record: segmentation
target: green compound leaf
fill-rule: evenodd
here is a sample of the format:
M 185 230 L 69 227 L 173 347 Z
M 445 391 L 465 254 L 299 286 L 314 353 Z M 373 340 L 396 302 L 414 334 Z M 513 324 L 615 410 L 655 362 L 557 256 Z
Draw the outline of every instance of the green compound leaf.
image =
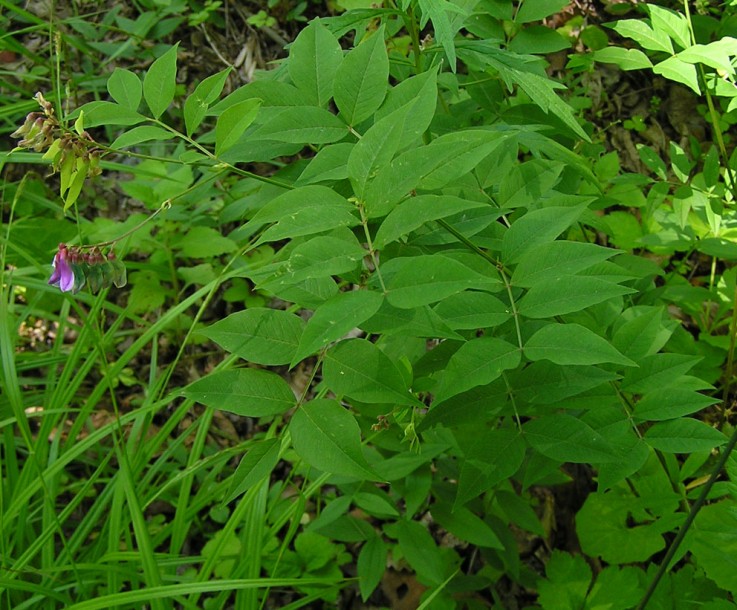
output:
M 420 404 L 410 392 L 404 378 L 392 360 L 374 344 L 364 339 L 351 339 L 340 343 L 327 352 L 323 366 L 323 375 L 326 385 L 338 396 L 346 395 L 363 402 L 374 403 L 394 403 L 414 405 Z
M 257 364 L 270 365 L 288 364 L 292 359 L 297 348 L 305 323 L 300 317 L 283 311 L 266 308 L 251 308 L 244 311 L 235 313 L 201 331 L 208 338 L 214 341 L 226 350 L 244 359 Z
M 350 126 L 355 126 L 370 117 L 379 107 L 387 94 L 389 70 L 389 62 L 384 40 L 384 25 L 346 55 L 337 71 L 334 84 L 334 100 L 342 115 Z
M 596 364 L 608 362 L 628 366 L 637 366 L 635 362 L 624 356 L 619 352 L 606 340 L 587 328 L 580 325 L 572 324 L 550 324 L 540 329 L 525 343 L 524 350 L 525 356 L 533 361 L 546 359 L 560 365 L 583 365 Z
M 289 427 L 295 451 L 310 465 L 325 472 L 339 474 L 365 480 L 379 480 L 377 476 L 363 456 L 360 438 L 360 429 L 353 415 L 336 401 L 319 399 L 309 402 L 297 410 L 293 416 Z
M 234 369 L 210 374 L 191 384 L 184 391 L 185 395 L 209 407 L 227 411 L 243 416 L 254 417 L 261 417 L 280 414 L 295 406 L 296 402 L 294 394 L 287 383 L 278 374 L 257 369 Z
M 177 55 L 178 43 L 152 63 L 145 76 L 143 83 L 143 93 L 147 104 L 154 118 L 158 119 L 163 114 L 174 99 L 176 85 Z

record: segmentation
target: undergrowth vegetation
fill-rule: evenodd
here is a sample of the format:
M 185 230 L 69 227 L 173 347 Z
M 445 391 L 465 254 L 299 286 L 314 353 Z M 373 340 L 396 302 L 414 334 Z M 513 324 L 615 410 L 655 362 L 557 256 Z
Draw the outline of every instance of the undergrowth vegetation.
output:
M 737 570 L 735 343 L 737 336 L 737 161 L 733 126 L 737 119 L 737 2 L 569 2 L 562 0 L 419 0 L 230 3 L 144 0 L 131 4 L 75 2 L 58 10 L 0 0 L 2 219 L 0 305 L 0 607 L 12 609 L 181 608 L 483 608 L 604 609 L 736 608 Z

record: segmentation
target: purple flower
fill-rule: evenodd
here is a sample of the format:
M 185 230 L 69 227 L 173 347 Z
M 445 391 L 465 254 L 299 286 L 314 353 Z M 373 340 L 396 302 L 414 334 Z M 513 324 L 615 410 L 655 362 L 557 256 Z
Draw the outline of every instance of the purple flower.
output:
M 53 259 L 52 264 L 54 270 L 49 280 L 49 285 L 56 286 L 63 292 L 69 292 L 73 290 L 75 281 L 74 273 L 70 265 L 68 258 L 68 250 L 65 244 L 60 244 L 58 250 Z

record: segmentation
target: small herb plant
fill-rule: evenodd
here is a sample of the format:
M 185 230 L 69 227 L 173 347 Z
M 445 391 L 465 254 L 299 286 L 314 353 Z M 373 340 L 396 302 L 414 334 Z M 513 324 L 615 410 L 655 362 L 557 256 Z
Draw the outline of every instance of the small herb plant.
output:
M 58 171 L 64 211 L 78 210 L 94 186 L 131 161 L 134 179 L 119 186 L 150 211 L 115 226 L 79 219 L 74 235 L 49 234 L 59 245 L 49 287 L 18 211 L 26 184 L 16 186 L 3 248 L 2 375 L 5 445 L 16 447 L 4 465 L 2 595 L 9 607 L 195 607 L 336 606 L 354 589 L 365 603 L 387 592 L 387 572 L 410 571 L 420 608 L 505 607 L 508 591 L 545 609 L 674 607 L 678 599 L 717 609 L 733 607 L 737 589 L 733 388 L 736 317 L 731 206 L 734 200 L 732 125 L 735 53 L 727 16 L 703 22 L 655 5 L 644 6 L 648 19 L 619 20 L 611 30 L 640 44 L 647 53 L 617 43 L 573 56 L 571 70 L 579 76 L 602 62 L 654 72 L 703 96 L 716 147 L 688 138 L 670 144 L 667 162 L 645 144 L 638 148 L 649 175 L 625 173 L 592 125 L 566 101 L 565 86 L 548 75 L 543 55 L 570 47 L 570 37 L 540 24 L 569 3 L 542 1 L 399 0 L 310 21 L 278 66 L 226 94 L 228 68 L 178 92 L 179 45 L 163 50 L 143 75 L 118 66 L 106 81 L 107 94 L 67 114 L 47 103 L 16 132 L 21 147 L 33 149 Z M 52 288 L 77 293 L 85 284 L 93 290 L 63 300 L 44 378 L 30 382 L 10 324 L 30 320 L 40 303 L 60 303 Z M 253 422 L 252 433 L 219 450 L 209 434 L 223 412 Z M 116 388 L 140 362 L 149 353 L 147 381 L 128 409 L 118 403 Z M 179 367 L 203 345 L 223 354 L 194 381 L 179 382 Z M 124 305 L 105 299 L 110 284 L 125 285 L 125 268 L 104 249 L 123 249 L 133 287 Z M 567 521 L 556 507 L 573 480 L 578 493 Z M 109 421 L 94 418 L 109 403 Z M 228 310 L 210 310 L 219 298 Z

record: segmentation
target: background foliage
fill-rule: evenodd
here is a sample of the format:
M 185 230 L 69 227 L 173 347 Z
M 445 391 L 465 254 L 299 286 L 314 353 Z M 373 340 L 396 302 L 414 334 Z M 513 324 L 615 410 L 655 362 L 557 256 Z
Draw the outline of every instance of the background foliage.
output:
M 737 19 L 734 3 L 652 4 L 471 0 L 310 3 L 272 0 L 252 9 L 174 0 L 100 10 L 87 3 L 67 5 L 58 14 L 2 0 L 3 132 L 17 132 L 2 155 L 3 187 L 1 374 L 0 605 L 12 608 L 297 608 L 301 607 L 484 608 L 732 608 L 737 593 L 733 365 L 737 331 L 734 228 Z M 125 260 L 128 287 L 112 289 L 95 259 L 82 264 L 87 287 L 73 296 L 46 284 L 58 242 Z M 42 117 L 32 97 L 38 90 L 52 103 Z

